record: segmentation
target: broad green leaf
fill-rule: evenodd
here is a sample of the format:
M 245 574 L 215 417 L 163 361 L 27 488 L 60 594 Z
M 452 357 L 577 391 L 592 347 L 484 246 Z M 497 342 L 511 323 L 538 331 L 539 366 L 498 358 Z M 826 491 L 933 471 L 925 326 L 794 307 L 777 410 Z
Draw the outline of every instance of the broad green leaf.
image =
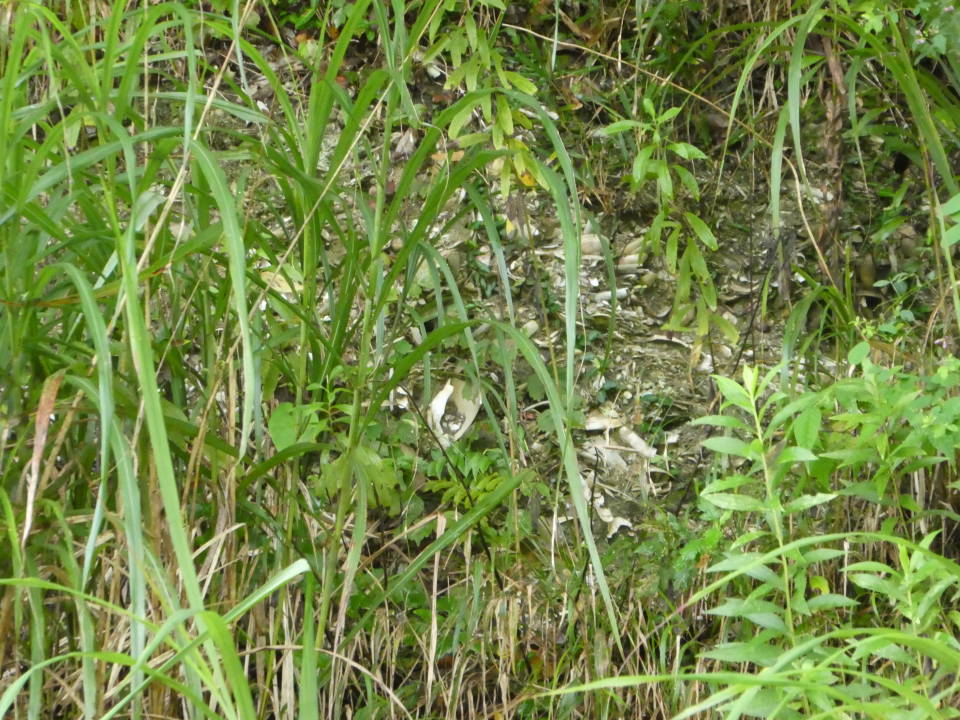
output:
M 924 594 L 917 606 L 915 616 L 912 620 L 925 628 L 930 625 L 931 615 L 940 613 L 944 608 L 941 599 L 944 592 L 951 586 L 958 582 L 958 578 L 954 577 L 946 577 L 934 583 Z
M 865 341 L 861 341 L 848 352 L 847 359 L 851 365 L 858 365 L 864 361 L 869 356 L 870 348 L 869 343 Z
M 658 124 L 663 124 L 669 122 L 679 114 L 682 108 L 682 107 L 678 105 L 669 108 L 666 110 L 656 118 Z
M 737 571 L 745 569 L 753 565 L 761 564 L 758 561 L 763 557 L 761 553 L 751 551 L 731 555 L 710 566 L 707 570 L 708 573 Z
M 763 502 L 756 498 L 740 494 L 722 493 L 713 493 L 709 494 L 702 494 L 700 498 L 722 509 L 746 512 L 750 512 L 763 510 L 764 506 Z
M 749 642 L 738 642 L 724 643 L 709 651 L 702 653 L 701 657 L 732 663 L 752 663 L 762 667 L 768 667 L 774 664 L 783 654 L 783 649 L 762 641 L 753 640 Z
M 711 415 L 698 418 L 691 421 L 691 425 L 709 425 L 747 431 L 750 429 L 741 419 L 728 415 Z
M 281 451 L 294 444 L 297 440 L 298 434 L 297 429 L 298 418 L 294 411 L 293 403 L 284 402 L 279 404 L 271 415 L 268 422 L 268 432 L 277 450 Z
M 746 484 L 755 484 L 756 478 L 741 474 L 730 474 L 710 482 L 703 488 L 702 493 L 710 493 L 721 492 L 741 487 Z
M 804 495 L 787 502 L 784 507 L 785 512 L 790 514 L 808 509 L 829 502 L 838 495 L 831 493 L 819 493 L 812 495 Z
M 776 604 L 770 601 L 753 598 L 744 599 L 740 598 L 728 598 L 726 601 L 715 607 L 707 610 L 707 614 L 715 615 L 723 617 L 736 617 L 747 618 L 756 623 L 768 628 L 780 630 L 785 628 L 781 617 L 783 610 Z
M 856 607 L 859 602 L 843 595 L 832 593 L 817 595 L 807 599 L 807 604 L 810 610 L 814 612 L 846 607 Z
M 619 134 L 634 129 L 643 127 L 643 124 L 634 120 L 625 119 L 623 120 L 616 121 L 605 126 L 601 130 L 602 134 L 609 135 Z
M 651 146 L 646 146 L 637 153 L 632 164 L 632 177 L 635 183 L 641 183 L 645 181 L 651 171 L 651 158 L 654 148 Z
M 466 33 L 468 42 L 471 47 L 475 49 L 478 45 L 478 35 L 476 21 L 471 13 L 464 13 L 464 26 Z
M 512 117 L 512 112 L 506 98 L 502 95 L 496 95 L 497 117 L 496 122 L 506 136 L 512 136 L 514 132 L 514 127 Z
M 693 145 L 685 142 L 675 142 L 667 145 L 667 149 L 671 151 L 686 160 L 696 160 L 708 158 L 703 152 Z
M 784 448 L 777 456 L 776 461 L 777 465 L 789 465 L 798 462 L 811 462 L 817 460 L 817 455 L 804 448 L 796 446 L 789 446 Z
M 744 533 L 738 537 L 734 539 L 730 547 L 732 551 L 749 545 L 752 543 L 769 536 L 771 532 L 763 530 L 753 530 Z
M 948 249 L 959 242 L 960 242 L 960 224 L 954 224 L 943 233 L 943 237 L 941 243 L 941 247 L 944 249 Z
M 674 274 L 678 272 L 677 258 L 678 250 L 678 243 L 680 235 L 679 228 L 674 227 L 668 235 L 664 252 L 664 262 L 668 271 Z M 686 294 L 682 293 L 678 286 L 677 296 L 686 299 Z M 681 276 L 680 281 L 685 280 Z M 689 281 L 688 275 L 686 280 Z
M 701 444 L 705 447 L 716 452 L 751 459 L 757 457 L 747 443 L 737 438 L 726 436 L 715 436 L 703 440 Z
M 536 95 L 538 91 L 536 85 L 524 76 L 516 72 L 510 71 L 506 71 L 505 74 L 512 86 L 521 92 L 531 96 Z
M 875 572 L 893 575 L 898 574 L 889 566 L 879 561 L 861 561 L 850 564 L 843 569 L 847 572 L 861 571 L 864 572 Z
M 745 574 L 777 591 L 783 591 L 783 579 L 779 572 L 764 564 L 757 564 L 747 568 Z
M 686 254 L 688 255 L 691 268 L 701 282 L 710 282 L 711 277 L 705 259 L 696 244 L 691 243 L 687 245 Z
M 819 408 L 815 406 L 811 406 L 800 413 L 795 419 L 792 428 L 794 438 L 799 446 L 811 450 L 818 443 L 822 420 L 822 416 Z
M 673 182 L 669 168 L 666 163 L 661 160 L 658 160 L 651 164 L 655 167 L 654 171 L 656 174 L 658 187 L 663 198 L 667 200 L 672 200 L 674 196 Z
M 702 243 L 711 250 L 716 251 L 718 248 L 718 242 L 712 231 L 703 220 L 693 213 L 685 210 L 684 217 L 688 225 Z
M 783 632 L 786 630 L 786 626 L 781 616 L 775 612 L 761 612 L 759 613 L 750 613 L 745 616 L 748 620 L 761 627 Z
M 743 409 L 752 414 L 754 410 L 753 402 L 745 389 L 735 381 L 724 376 L 714 374 L 713 378 L 725 400 L 725 401 Z
M 463 107 L 449 123 L 448 130 L 451 139 L 456 139 L 458 135 L 463 128 L 471 119 L 476 105 L 471 104 Z
M 866 573 L 849 573 L 848 576 L 851 582 L 863 588 L 880 594 L 897 603 L 906 603 L 908 599 L 898 584 L 887 579 Z
M 696 179 L 692 173 L 684 167 L 680 165 L 672 165 L 672 170 L 679 178 L 681 183 L 687 190 L 694 201 L 699 201 L 700 197 L 700 190 Z

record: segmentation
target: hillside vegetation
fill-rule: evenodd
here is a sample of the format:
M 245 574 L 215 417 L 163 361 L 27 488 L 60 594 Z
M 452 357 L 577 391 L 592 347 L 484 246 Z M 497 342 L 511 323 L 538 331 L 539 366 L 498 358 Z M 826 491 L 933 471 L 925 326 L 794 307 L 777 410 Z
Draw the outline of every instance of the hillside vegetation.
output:
M 0 717 L 22 719 L 611 718 L 812 718 L 907 720 L 960 717 L 960 493 L 956 464 L 960 433 L 960 305 L 954 247 L 960 239 L 960 12 L 944 0 L 687 1 L 267 0 L 40 2 L 0 1 Z

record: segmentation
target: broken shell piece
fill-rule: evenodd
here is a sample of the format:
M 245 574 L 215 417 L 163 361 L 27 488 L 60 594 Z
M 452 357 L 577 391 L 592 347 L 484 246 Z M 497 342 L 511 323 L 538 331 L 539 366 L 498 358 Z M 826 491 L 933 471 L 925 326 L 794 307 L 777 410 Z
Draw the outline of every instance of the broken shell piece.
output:
M 656 450 L 642 439 L 636 432 L 627 427 L 620 427 L 617 434 L 620 440 L 628 447 L 649 459 L 656 456 Z
M 603 468 L 609 471 L 625 471 L 628 467 L 627 463 L 618 451 L 603 444 L 599 441 L 590 441 L 581 448 L 578 452 L 578 457 L 580 457 L 586 467 L 597 468 Z
M 611 430 L 623 426 L 625 422 L 623 418 L 617 415 L 606 414 L 601 411 L 593 411 L 586 419 L 584 429 L 588 431 L 592 431 Z
M 627 254 L 620 257 L 617 264 L 617 270 L 622 273 L 637 271 L 640 266 L 640 258 L 638 254 Z
M 409 407 L 409 397 L 406 391 L 401 385 L 392 390 L 388 397 L 388 407 L 392 410 L 400 409 L 401 410 L 407 410 Z
M 715 367 L 714 361 L 712 353 L 705 353 L 702 357 L 696 368 L 696 372 L 706 373 L 710 373 L 714 371 Z
M 611 538 L 621 527 L 625 527 L 629 529 L 633 529 L 633 526 L 631 522 L 625 518 L 618 516 L 614 516 L 607 524 L 607 539 Z
M 581 251 L 583 256 L 597 256 L 602 255 L 602 242 L 600 236 L 594 233 L 583 233 L 581 240 Z
M 472 425 L 482 403 L 479 391 L 472 391 L 465 381 L 458 379 L 448 380 L 430 403 L 427 415 L 428 423 L 443 447 L 447 447 L 463 436 Z
M 595 293 L 592 298 L 599 302 L 610 301 L 613 294 L 610 290 L 606 290 Z M 617 288 L 616 295 L 617 299 L 623 299 L 627 297 L 629 290 L 626 288 Z
M 622 517 L 614 515 L 609 509 L 597 507 L 595 511 L 598 517 L 607 524 L 607 532 L 606 536 L 609 540 L 621 527 L 633 528 L 632 522 Z
M 444 415 L 447 402 L 454 391 L 452 383 L 448 380 L 442 389 L 435 395 L 430 404 L 428 412 L 428 421 L 435 432 L 440 431 L 440 422 Z
M 643 246 L 644 242 L 644 238 L 638 237 L 630 241 L 622 248 L 621 253 L 622 256 L 633 254 L 638 254 Z
M 394 133 L 394 152 L 397 157 L 404 158 L 409 158 L 413 153 L 416 148 L 417 142 L 416 132 L 411 128 L 408 129 L 402 133 Z
M 278 271 L 269 270 L 261 272 L 261 276 L 267 286 L 276 291 L 282 294 L 289 295 L 293 295 L 302 291 L 302 285 L 296 280 L 291 284 L 283 274 Z

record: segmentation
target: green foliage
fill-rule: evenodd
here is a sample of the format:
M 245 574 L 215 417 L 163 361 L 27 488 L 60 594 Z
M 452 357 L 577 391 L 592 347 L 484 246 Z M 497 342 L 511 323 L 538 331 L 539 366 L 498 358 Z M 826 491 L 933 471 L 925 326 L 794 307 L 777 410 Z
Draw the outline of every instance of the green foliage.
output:
M 770 717 L 806 717 L 812 712 L 833 713 L 847 706 L 865 712 L 873 706 L 887 715 L 913 710 L 921 697 L 922 717 L 946 717 L 959 688 L 947 668 L 957 667 L 960 647 L 952 635 L 949 607 L 960 579 L 958 565 L 929 550 L 937 533 L 925 535 L 917 545 L 892 533 L 893 517 L 882 534 L 854 533 L 817 536 L 813 531 L 844 495 L 923 512 L 915 500 L 898 496 L 893 481 L 941 461 L 953 462 L 956 429 L 950 396 L 956 384 L 957 360 L 950 361 L 937 376 L 920 379 L 877 368 L 870 361 L 866 342 L 851 350 L 850 362 L 860 366 L 861 375 L 816 393 L 804 392 L 794 398 L 772 388 L 780 369 L 762 375 L 745 367 L 743 385 L 721 376 L 716 377 L 726 413 L 699 421 L 722 428 L 728 433 L 706 439 L 705 447 L 742 462 L 739 472 L 728 471 L 702 490 L 701 501 L 721 510 L 725 516 L 746 516 L 725 558 L 708 569 L 723 576 L 693 597 L 722 589 L 724 598 L 707 612 L 729 622 L 735 638 L 703 654 L 736 672 L 738 678 L 695 707 L 698 712 L 713 706 L 729 717 L 743 712 Z M 883 544 L 895 549 L 898 567 L 855 557 Z M 872 474 L 870 482 L 837 484 L 848 470 L 853 477 Z M 860 625 L 872 610 L 885 630 Z M 851 546 L 837 546 L 842 537 L 864 548 L 851 556 Z M 828 431 L 822 411 L 836 406 Z M 844 592 L 844 577 L 863 592 Z M 755 515 L 763 521 L 759 527 L 746 518 Z M 736 668 L 748 665 L 749 675 Z
M 633 4 L 351 0 L 135 4 L 12 3 L 0 22 L 0 556 L 0 656 L 5 668 L 0 714 L 16 717 L 212 717 L 460 717 L 502 707 L 520 717 L 957 717 L 960 571 L 954 562 L 960 369 L 945 308 L 951 300 L 960 326 L 953 252 L 958 235 L 956 12 L 944 1 L 744 4 L 665 1 Z M 789 314 L 780 369 L 746 368 L 742 382 L 717 375 L 722 409 L 699 423 L 721 429 L 703 445 L 721 457 L 708 476 L 672 454 L 674 424 L 689 415 L 687 398 L 597 362 L 599 344 L 636 331 L 611 312 L 603 333 L 581 299 L 581 195 L 640 217 L 646 246 L 677 281 L 668 329 L 732 345 L 737 336 L 712 258 L 731 250 L 705 169 L 769 167 L 770 227 L 779 229 L 788 194 L 812 258 L 818 218 L 807 201 L 824 163 L 818 133 L 829 113 L 841 186 L 870 189 L 883 205 L 850 203 L 842 219 L 878 259 L 911 225 L 927 226 L 917 253 L 870 284 L 884 299 L 868 318 L 850 279 L 819 283 L 807 257 L 794 257 L 807 290 Z M 669 489 L 646 488 L 628 528 L 607 539 L 592 534 L 604 481 L 577 464 L 586 412 L 639 397 L 647 424 L 632 423 L 663 452 L 652 464 Z M 481 412 L 465 436 L 440 444 L 424 407 L 454 374 L 476 386 Z M 522 228 L 530 256 L 520 258 L 501 217 L 504 198 L 549 208 L 539 235 Z M 732 114 L 722 146 L 709 122 L 694 143 L 684 134 L 708 108 Z M 843 118 L 824 111 L 835 82 L 847 93 Z M 612 293 L 618 236 L 603 246 Z M 904 352 L 909 369 L 882 367 L 879 354 Z M 918 167 L 888 172 L 895 151 Z M 824 39 L 834 46 L 843 73 L 833 74 Z M 623 177 L 626 194 L 604 189 L 608 177 Z
M 909 0 L 901 4 L 874 2 L 845 3 L 847 11 L 855 14 L 869 33 L 882 34 L 887 30 L 887 25 L 903 21 L 909 29 L 908 37 L 911 43 L 911 49 L 918 57 L 936 59 L 955 57 L 958 49 L 957 40 L 960 29 L 960 19 L 953 5 L 945 0 Z
M 450 122 L 450 137 L 462 148 L 483 144 L 498 150 L 509 150 L 508 158 L 500 164 L 500 186 L 502 197 L 508 197 L 515 176 L 526 186 L 531 186 L 536 182 L 546 188 L 546 181 L 530 148 L 519 136 L 518 129 L 532 130 L 534 123 L 519 107 L 511 106 L 509 92 L 518 92 L 533 97 L 538 92 L 535 84 L 522 74 L 509 69 L 503 53 L 496 43 L 506 6 L 498 0 L 482 0 L 473 9 L 470 4 L 447 0 L 431 18 L 426 37 L 429 47 L 423 52 L 422 63 L 431 68 L 437 59 L 443 58 L 451 69 L 444 82 L 444 90 L 464 89 L 467 93 L 483 88 L 491 88 L 502 92 L 482 96 L 479 105 L 481 128 L 472 132 L 462 132 L 471 126 L 477 108 L 466 107 Z
M 691 144 L 684 142 L 667 142 L 663 134 L 669 129 L 671 122 L 682 110 L 678 105 L 658 114 L 652 99 L 645 97 L 642 104 L 645 120 L 626 119 L 617 121 L 603 128 L 604 135 L 613 135 L 629 131 L 633 133 L 637 148 L 629 179 L 632 190 L 636 192 L 646 185 L 648 181 L 655 180 L 662 204 L 672 204 L 675 199 L 675 176 L 679 181 L 694 201 L 700 198 L 699 186 L 693 175 L 677 158 L 685 161 L 706 159 L 705 155 Z
M 642 103 L 643 119 L 621 119 L 603 128 L 604 135 L 613 135 L 630 132 L 637 148 L 628 180 L 633 192 L 639 192 L 651 182 L 655 183 L 659 207 L 647 234 L 647 249 L 658 257 L 662 257 L 668 270 L 677 277 L 677 287 L 674 299 L 674 309 L 665 328 L 673 330 L 688 330 L 683 319 L 695 308 L 695 326 L 698 337 L 702 338 L 713 328 L 719 329 L 731 342 L 736 342 L 737 330 L 717 310 L 717 293 L 712 274 L 708 267 L 705 252 L 718 250 L 718 241 L 708 224 L 697 214 L 684 208 L 700 200 L 700 187 L 694 175 L 683 163 L 707 159 L 703 152 L 688 142 L 668 140 L 667 136 L 681 107 L 677 105 L 659 113 L 650 97 L 644 97 Z M 683 189 L 683 195 L 677 192 L 678 187 Z

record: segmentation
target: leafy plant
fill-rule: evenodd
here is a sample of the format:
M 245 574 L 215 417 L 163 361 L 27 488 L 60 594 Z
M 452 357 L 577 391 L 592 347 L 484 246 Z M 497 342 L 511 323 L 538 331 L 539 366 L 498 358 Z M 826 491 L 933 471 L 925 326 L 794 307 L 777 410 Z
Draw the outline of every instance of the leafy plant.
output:
M 840 432 L 829 436 L 849 447 L 844 450 L 821 450 L 823 396 L 807 392 L 792 400 L 770 386 L 780 373 L 777 367 L 762 377 L 754 369 L 745 367 L 743 385 L 716 376 L 727 413 L 699 420 L 735 433 L 706 439 L 704 446 L 744 462 L 743 471 L 728 473 L 704 488 L 700 500 L 729 513 L 756 513 L 764 525 L 743 524 L 726 557 L 707 571 L 726 575 L 694 595 L 694 600 L 723 587 L 724 600 L 707 612 L 731 622 L 736 640 L 718 645 L 703 656 L 721 662 L 754 667 L 752 679 L 743 674 L 681 717 L 715 706 L 730 717 L 743 712 L 770 717 L 808 716 L 813 712 L 834 713 L 847 706 L 872 716 L 912 708 L 921 696 L 924 717 L 944 717 L 959 687 L 943 673 L 931 678 L 923 669 L 948 657 L 947 667 L 957 667 L 958 647 L 948 628 L 947 608 L 941 603 L 960 579 L 959 567 L 929 550 L 935 535 L 927 535 L 917 546 L 890 533 L 856 536 L 856 542 L 888 544 L 899 549 L 900 570 L 872 560 L 848 561 L 849 550 L 833 546 L 843 535 L 820 537 L 808 534 L 806 518 L 839 500 L 831 475 L 820 463 L 822 457 L 842 461 L 835 467 L 874 468 L 873 501 L 885 502 L 888 477 L 899 469 L 895 457 L 918 459 L 915 432 L 889 453 L 880 424 L 908 415 L 917 419 L 917 408 L 905 409 L 918 395 L 878 377 L 863 344 L 851 352 L 851 362 L 860 363 L 865 377 L 824 390 L 830 397 L 857 403 L 857 413 L 837 413 L 831 421 Z M 856 625 L 861 616 L 852 609 L 870 607 L 882 614 L 879 597 L 891 601 L 901 617 L 879 620 L 888 630 L 873 631 Z M 883 682 L 871 658 L 885 657 L 896 669 L 899 687 Z M 851 598 L 839 578 L 829 579 L 837 562 L 848 579 L 869 595 Z M 802 478 L 789 480 L 798 465 L 820 481 L 810 490 Z M 931 423 L 919 419 L 920 432 L 933 441 L 940 434 Z M 875 398 L 875 412 L 864 414 L 864 399 Z M 851 435 L 842 424 L 854 421 L 861 431 Z M 864 442 L 880 453 L 858 451 Z M 860 494 L 849 485 L 845 492 Z
M 501 91 L 483 97 L 479 105 L 481 126 L 473 132 L 462 132 L 472 124 L 476 108 L 465 108 L 450 122 L 449 135 L 461 149 L 483 144 L 498 150 L 510 150 L 507 158 L 499 162 L 501 196 L 508 197 L 515 176 L 528 188 L 537 183 L 546 188 L 546 181 L 530 148 L 517 131 L 517 127 L 530 131 L 534 126 L 533 122 L 523 111 L 510 105 L 511 93 L 523 93 L 531 97 L 537 94 L 537 86 L 522 74 L 510 69 L 496 41 L 506 8 L 500 0 L 481 0 L 474 9 L 469 3 L 445 2 L 431 19 L 427 31 L 427 40 L 430 44 L 423 54 L 422 62 L 438 74 L 445 73 L 444 90 L 464 89 L 469 93 L 485 87 Z M 435 67 L 436 61 L 442 57 L 447 61 L 448 72 Z
M 672 314 L 666 328 L 685 331 L 684 319 L 691 309 L 696 309 L 696 332 L 701 339 L 714 327 L 722 331 L 729 341 L 735 342 L 738 335 L 736 328 L 717 311 L 717 292 L 704 252 L 718 250 L 717 239 L 707 223 L 695 212 L 685 209 L 685 200 L 696 202 L 700 200 L 700 188 L 695 176 L 683 163 L 707 158 L 703 152 L 686 141 L 670 141 L 667 137 L 672 122 L 681 110 L 680 105 L 658 112 L 650 96 L 642 99 L 642 119 L 619 119 L 602 129 L 607 136 L 631 132 L 637 149 L 633 160 L 629 181 L 632 190 L 636 193 L 653 181 L 658 193 L 658 208 L 646 236 L 647 249 L 663 259 L 669 271 L 678 277 Z M 677 192 L 678 186 L 686 192 L 682 195 Z

